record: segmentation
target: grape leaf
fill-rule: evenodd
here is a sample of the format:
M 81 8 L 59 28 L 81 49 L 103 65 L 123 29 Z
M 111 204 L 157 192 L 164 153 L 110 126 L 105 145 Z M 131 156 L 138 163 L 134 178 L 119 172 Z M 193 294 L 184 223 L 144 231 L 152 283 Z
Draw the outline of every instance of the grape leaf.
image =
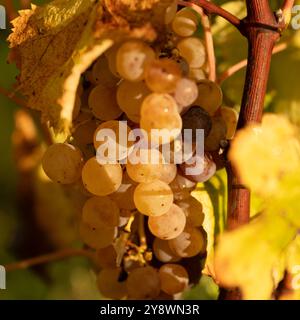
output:
M 299 141 L 297 136 L 298 132 L 290 123 L 287 119 L 282 116 L 267 114 L 263 117 L 262 125 L 252 125 L 239 132 L 233 142 L 229 155 L 230 160 L 234 163 L 244 183 L 253 191 L 262 196 L 267 197 L 277 193 L 279 184 L 281 178 L 297 169 L 300 164 L 300 156 Z
M 265 215 L 263 214 L 255 219 L 248 225 L 233 231 L 225 233 L 220 237 L 216 252 L 215 265 L 217 280 L 223 285 L 227 287 L 239 287 L 243 294 L 243 299 L 257 299 L 261 300 L 270 299 L 274 290 L 282 279 L 284 274 L 284 252 L 295 236 L 297 228 L 293 226 L 285 219 L 279 215 Z
M 93 61 L 116 42 L 126 37 L 142 38 L 150 41 L 154 40 L 157 34 L 155 28 L 158 28 L 166 8 L 173 0 L 144 0 L 140 1 L 116 0 L 97 1 L 91 0 L 55 0 L 42 7 L 33 6 L 30 10 L 20 11 L 20 16 L 13 21 L 13 32 L 8 38 L 11 48 L 10 61 L 15 61 L 20 70 L 20 74 L 18 78 L 20 92 L 27 97 L 29 107 L 42 111 L 42 119 L 49 122 L 57 132 L 69 132 L 72 120 L 72 113 L 75 100 L 75 96 L 81 74 L 90 66 Z

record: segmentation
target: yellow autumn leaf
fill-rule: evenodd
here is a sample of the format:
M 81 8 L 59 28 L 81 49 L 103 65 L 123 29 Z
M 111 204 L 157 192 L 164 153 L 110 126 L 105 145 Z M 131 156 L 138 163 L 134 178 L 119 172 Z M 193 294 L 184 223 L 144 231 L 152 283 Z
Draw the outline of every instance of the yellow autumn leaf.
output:
M 261 215 L 254 220 L 250 224 L 233 231 L 225 233 L 219 239 L 215 257 L 215 266 L 217 281 L 222 285 L 226 287 L 239 287 L 243 295 L 243 299 L 248 300 L 256 299 L 261 300 L 271 299 L 274 290 L 282 279 L 284 275 L 284 252 L 295 236 L 297 231 L 296 227 L 291 226 L 289 222 L 279 215 Z
M 115 43 L 125 38 L 132 37 L 153 41 L 157 35 L 157 30 L 164 21 L 163 17 L 166 9 L 173 0 L 104 0 L 100 1 L 90 0 L 55 0 L 42 7 L 33 6 L 30 10 L 20 11 L 20 16 L 12 21 L 13 27 L 13 32 L 8 38 L 11 48 L 10 61 L 15 61 L 20 70 L 18 90 L 28 98 L 28 105 L 32 108 L 42 111 L 42 118 L 44 122 L 49 122 L 56 132 L 68 132 L 70 128 L 75 97 L 81 74 L 88 69 L 92 62 Z
M 285 117 L 277 115 L 267 114 L 263 116 L 262 125 L 251 125 L 239 132 L 233 142 L 232 147 L 229 153 L 229 158 L 234 164 L 244 184 L 248 186 L 251 190 L 260 195 L 266 197 L 276 193 L 281 179 L 286 175 L 296 170 L 300 164 L 300 152 L 298 136 L 298 131 Z

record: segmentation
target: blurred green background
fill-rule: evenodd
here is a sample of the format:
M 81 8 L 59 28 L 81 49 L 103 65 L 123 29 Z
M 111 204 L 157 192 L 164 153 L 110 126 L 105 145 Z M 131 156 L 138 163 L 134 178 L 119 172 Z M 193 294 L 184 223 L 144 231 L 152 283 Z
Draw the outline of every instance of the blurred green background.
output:
M 0 144 L 1 148 L 0 163 L 0 264 L 4 265 L 8 263 L 50 251 L 58 247 L 38 226 L 31 215 L 30 200 L 26 209 L 26 198 L 20 208 L 19 200 L 20 196 L 18 191 L 20 178 L 16 169 L 13 153 L 12 137 L 14 129 L 14 115 L 19 106 L 11 102 L 12 101 L 0 93 Z M 88 266 L 88 262 L 83 258 L 72 258 L 31 269 L 11 272 L 7 273 L 7 290 L 0 290 L 0 299 L 99 299 L 100 297 L 96 289 L 95 276 Z M 300 33 L 290 29 L 282 40 L 288 43 L 288 49 L 274 57 L 272 67 L 266 104 L 267 111 L 284 112 L 296 123 L 300 124 L 300 92 L 298 83 L 300 68 Z M 246 41 L 230 26 L 221 19 L 214 19 L 213 29 L 218 63 L 218 69 L 220 73 L 232 65 L 246 58 L 247 48 Z M 0 87 L 12 91 L 18 72 L 14 65 L 7 64 L 8 48 L 6 40 L 10 32 L 8 23 L 8 30 L 0 30 Z M 244 76 L 244 69 L 236 74 L 230 79 L 224 82 L 225 104 L 239 108 L 240 103 Z M 203 278 L 200 286 L 188 294 L 188 298 L 197 299 L 215 298 L 217 294 L 216 289 L 207 278 Z M 243 17 L 245 12 L 244 1 L 214 1 L 218 3 L 226 3 L 227 9 Z M 13 1 L 14 8 L 18 9 L 29 1 Z M 271 0 L 272 5 L 276 8 L 283 1 Z M 1 5 L 7 6 L 10 1 L 0 1 Z M 35 1 L 34 4 L 40 4 L 45 1 Z

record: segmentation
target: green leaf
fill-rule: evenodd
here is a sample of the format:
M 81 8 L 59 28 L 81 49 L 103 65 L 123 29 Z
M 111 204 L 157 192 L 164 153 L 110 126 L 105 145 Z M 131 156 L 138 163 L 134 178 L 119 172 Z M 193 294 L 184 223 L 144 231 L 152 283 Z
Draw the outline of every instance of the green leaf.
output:
M 208 276 L 204 275 L 203 275 L 200 280 L 198 285 L 194 286 L 192 289 L 185 292 L 184 297 L 185 300 L 217 300 L 219 295 L 219 288 L 212 278 Z

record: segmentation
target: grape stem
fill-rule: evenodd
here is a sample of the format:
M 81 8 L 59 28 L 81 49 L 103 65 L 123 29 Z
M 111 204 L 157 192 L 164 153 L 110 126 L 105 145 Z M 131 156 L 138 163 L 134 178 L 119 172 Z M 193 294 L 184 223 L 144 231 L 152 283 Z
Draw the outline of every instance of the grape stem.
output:
M 207 54 L 207 59 L 209 72 L 208 75 L 209 80 L 214 81 L 216 81 L 216 62 L 214 46 L 213 37 L 212 35 L 210 21 L 208 15 L 204 13 L 203 9 L 199 6 L 194 3 L 192 3 L 184 1 L 178 1 L 178 4 L 185 7 L 189 7 L 196 11 L 200 16 L 202 25 L 204 30 L 204 35 Z
M 140 248 L 142 252 L 145 252 L 147 249 L 147 244 L 145 232 L 145 220 L 143 215 L 141 213 L 139 216 L 139 223 L 138 230 L 140 242 Z
M 186 2 L 193 3 L 203 8 L 206 14 L 214 14 L 219 16 L 225 19 L 226 20 L 238 29 L 240 29 L 241 25 L 241 20 L 239 19 L 234 15 L 217 5 L 207 0 L 191 0 Z
M 246 67 L 247 67 L 248 61 L 249 60 L 245 59 L 241 61 L 234 65 L 229 68 L 218 77 L 217 82 L 219 84 L 221 84 L 226 80 L 242 69 Z M 274 54 L 273 55 L 281 52 L 287 49 L 288 47 L 287 43 L 285 42 L 283 42 L 274 47 L 272 54 Z
M 80 256 L 86 257 L 92 259 L 93 255 L 93 252 L 89 250 L 85 249 L 66 248 L 68 249 L 65 249 L 61 250 L 51 253 L 42 255 L 32 258 L 16 262 L 15 262 L 5 265 L 5 270 L 8 272 L 12 271 L 25 269 L 38 265 L 56 261 L 71 257 Z

